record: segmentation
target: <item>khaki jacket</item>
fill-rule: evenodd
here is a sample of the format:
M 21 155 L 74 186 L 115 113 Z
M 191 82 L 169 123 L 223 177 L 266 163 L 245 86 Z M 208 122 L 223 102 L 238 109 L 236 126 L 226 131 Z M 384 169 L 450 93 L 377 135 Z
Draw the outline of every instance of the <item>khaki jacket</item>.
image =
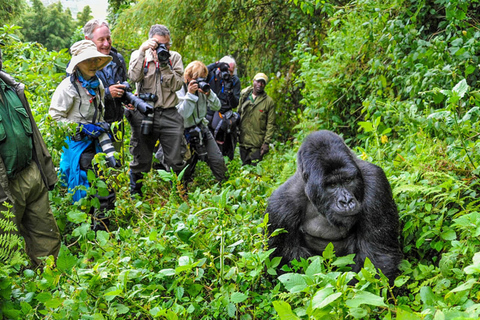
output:
M 97 105 L 97 114 L 94 120 L 95 111 L 95 107 L 94 103 L 90 103 L 91 96 L 86 91 L 79 82 L 76 83 L 78 91 L 72 83 L 69 76 L 58 85 L 52 97 L 49 112 L 53 119 L 59 122 L 85 123 L 96 123 L 104 121 L 103 119 L 104 105 L 104 86 L 100 80 L 99 93 L 95 97 Z
M 264 144 L 269 144 L 272 140 L 275 127 L 275 105 L 273 99 L 265 93 L 263 95 L 257 96 L 253 102 L 248 98 L 253 91 L 253 87 L 251 86 L 242 90 L 239 102 L 238 111 L 240 115 L 240 134 L 239 141 L 240 147 L 251 149 L 259 149 Z
M 41 173 L 43 181 L 50 191 L 58 180 L 54 165 L 53 164 L 51 156 L 36 124 L 24 92 L 24 85 L 15 81 L 10 75 L 0 70 L 0 75 L 1 79 L 15 90 L 29 116 L 33 131 L 32 140 L 33 138 L 33 153 L 32 158 L 37 165 Z M 0 204 L 7 200 L 13 204 L 14 200 L 9 189 L 8 183 L 8 179 L 5 167 L 3 161 L 0 156 Z
M 131 55 L 129 66 L 128 75 L 129 79 L 136 83 L 137 93 L 154 93 L 159 97 L 155 104 L 155 108 L 159 107 L 164 109 L 174 107 L 178 104 L 178 99 L 176 93 L 183 85 L 183 77 L 184 69 L 181 55 L 177 52 L 173 51 L 169 51 L 171 55 L 170 60 L 171 66 L 168 65 L 163 67 L 156 65 L 150 50 L 144 51 L 136 50 Z

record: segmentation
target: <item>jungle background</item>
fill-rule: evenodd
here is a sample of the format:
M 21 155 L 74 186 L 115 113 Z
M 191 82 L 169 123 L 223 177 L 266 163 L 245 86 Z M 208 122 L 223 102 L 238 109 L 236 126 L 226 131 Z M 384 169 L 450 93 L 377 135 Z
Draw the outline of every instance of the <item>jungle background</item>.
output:
M 265 72 L 271 79 L 265 90 L 276 100 L 277 130 L 270 154 L 256 167 L 241 167 L 237 149 L 236 159 L 227 162 L 229 179 L 221 185 L 216 184 L 207 166 L 201 162 L 187 194 L 179 184 L 179 177 L 164 171 L 151 171 L 145 181 L 145 199 L 131 200 L 128 191 L 128 165 L 121 169 L 106 168 L 102 156 L 95 158 L 105 171 L 104 181 L 90 176 L 92 183 L 89 194 L 105 192 L 107 184 L 114 186 L 117 193 L 116 209 L 110 215 L 113 224 L 108 232 L 92 232 L 87 209 L 98 204 L 86 198 L 75 205 L 60 182 L 51 193 L 51 205 L 62 233 L 62 247 L 57 262 L 46 258 L 44 269 L 30 269 L 24 250 L 7 249 L 10 242 L 23 240 L 0 238 L 1 256 L 10 262 L 0 265 L 0 316 L 4 319 L 445 319 L 478 319 L 480 315 L 480 283 L 479 142 L 480 93 L 478 89 L 480 36 L 478 19 L 480 6 L 477 0 L 369 0 L 347 1 L 313 0 L 190 0 L 146 0 L 136 1 L 108 0 L 113 43 L 128 61 L 131 53 L 147 38 L 149 26 L 158 22 L 170 27 L 174 50 L 182 53 L 184 64 L 197 59 L 210 64 L 228 53 L 236 58 L 243 89 L 250 84 L 255 72 Z M 293 263 L 291 269 L 278 270 L 279 259 L 271 257 L 264 232 L 269 219 L 264 214 L 269 195 L 295 171 L 296 152 L 307 133 L 324 128 L 339 133 L 358 156 L 382 167 L 390 182 L 401 220 L 401 240 L 404 256 L 394 287 L 367 262 L 359 274 L 351 272 L 348 266 L 353 257 L 336 257 L 332 246 L 320 256 Z M 46 7 L 36 0 L 30 6 L 21 1 L 0 0 L 0 39 L 3 43 L 4 69 L 26 85 L 28 98 L 56 165 L 68 130 L 55 124 L 47 115 L 52 93 L 65 74 L 69 45 L 82 38 L 81 27 L 89 18 L 88 8 L 75 19 L 57 3 Z M 129 144 L 128 125 L 123 139 Z M 355 285 L 347 285 L 352 278 L 359 280 Z M 0 220 L 0 227 L 7 228 L 6 220 Z M 127 148 L 121 155 L 130 160 Z

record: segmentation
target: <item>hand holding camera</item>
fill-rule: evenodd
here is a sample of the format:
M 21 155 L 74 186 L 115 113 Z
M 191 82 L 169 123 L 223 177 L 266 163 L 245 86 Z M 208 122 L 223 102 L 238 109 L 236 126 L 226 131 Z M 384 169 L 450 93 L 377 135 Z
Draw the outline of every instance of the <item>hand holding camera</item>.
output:
M 156 39 L 152 38 L 151 38 L 142 43 L 142 44 L 139 49 L 144 52 L 149 49 L 155 50 L 155 47 L 156 49 L 158 43 L 157 43 Z
M 196 78 L 198 79 L 191 80 L 188 84 L 188 92 L 192 94 L 195 94 L 198 90 L 203 93 L 207 95 L 209 95 L 210 91 L 210 86 L 207 81 L 206 78 Z
M 123 84 L 117 83 L 119 84 L 114 84 L 110 86 L 109 87 L 110 96 L 113 98 L 122 98 L 125 92 L 126 88 L 127 87 Z

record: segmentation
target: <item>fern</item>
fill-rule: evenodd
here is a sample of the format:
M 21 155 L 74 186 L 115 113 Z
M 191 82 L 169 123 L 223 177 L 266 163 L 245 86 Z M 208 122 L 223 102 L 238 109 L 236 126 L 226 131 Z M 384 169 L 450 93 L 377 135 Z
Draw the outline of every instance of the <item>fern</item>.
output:
M 16 225 L 14 221 L 14 213 L 11 212 L 12 205 L 4 201 L 3 206 L 7 208 L 7 210 L 1 212 L 0 217 L 0 261 L 9 261 L 14 256 L 18 255 L 21 239 L 17 234 L 18 230 Z

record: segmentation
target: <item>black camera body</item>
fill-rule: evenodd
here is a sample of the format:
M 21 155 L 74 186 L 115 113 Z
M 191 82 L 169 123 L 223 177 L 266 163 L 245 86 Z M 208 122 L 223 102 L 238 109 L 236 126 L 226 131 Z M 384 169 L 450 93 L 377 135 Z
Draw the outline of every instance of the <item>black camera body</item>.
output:
M 228 82 L 229 81 L 232 79 L 231 75 L 229 71 L 229 65 L 226 63 L 221 63 L 219 67 L 220 71 L 220 78 Z
M 167 49 L 165 44 L 158 44 L 157 48 L 156 49 L 157 56 L 160 63 L 166 63 L 169 61 L 170 55 L 169 50 Z
M 194 81 L 196 81 L 198 85 L 198 88 L 202 90 L 202 91 L 206 93 L 210 91 L 211 88 L 206 78 L 198 78 Z
M 208 156 L 206 146 L 204 142 L 204 139 L 203 134 L 200 127 L 196 126 L 194 127 L 186 130 L 186 134 L 185 135 L 188 143 L 190 143 L 191 148 L 195 151 L 198 156 L 199 160 L 206 162 Z

